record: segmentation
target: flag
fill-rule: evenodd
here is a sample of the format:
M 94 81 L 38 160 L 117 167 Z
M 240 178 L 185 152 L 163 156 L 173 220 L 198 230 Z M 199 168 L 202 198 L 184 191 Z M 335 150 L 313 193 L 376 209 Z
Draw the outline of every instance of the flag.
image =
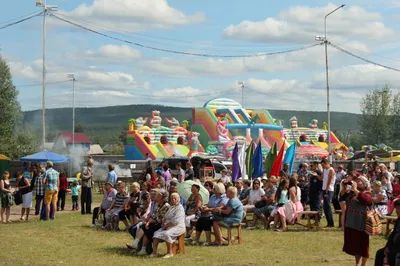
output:
M 272 166 L 277 156 L 277 147 L 276 143 L 274 143 L 266 157 L 266 159 L 264 165 L 265 171 L 268 177 L 272 176 L 271 175 L 270 173 L 271 173 Z
M 254 142 L 252 141 L 250 145 L 246 150 L 246 157 L 245 161 L 247 174 L 248 178 L 251 178 L 252 176 L 253 171 L 252 160 L 253 155 L 254 151 Z
M 240 164 L 239 165 L 238 150 L 238 145 L 236 142 L 232 155 L 232 174 L 231 172 L 232 181 L 234 182 L 239 178 L 241 177 Z
M 286 151 L 283 162 L 283 164 L 288 163 L 289 165 L 289 172 L 291 175 L 293 166 L 296 153 L 296 150 L 297 144 L 295 141 Z
M 280 176 L 280 172 L 282 168 L 282 163 L 283 159 L 284 149 L 285 142 L 283 142 L 282 146 L 276 159 L 273 164 L 271 171 L 271 176 Z
M 262 146 L 261 142 L 260 140 L 256 148 L 256 149 L 252 158 L 252 165 L 254 170 L 252 174 L 252 178 L 254 179 L 263 176 L 264 169 L 263 165 Z
M 246 178 L 246 143 L 244 143 L 239 150 L 238 159 L 241 172 L 241 176 L 243 179 Z

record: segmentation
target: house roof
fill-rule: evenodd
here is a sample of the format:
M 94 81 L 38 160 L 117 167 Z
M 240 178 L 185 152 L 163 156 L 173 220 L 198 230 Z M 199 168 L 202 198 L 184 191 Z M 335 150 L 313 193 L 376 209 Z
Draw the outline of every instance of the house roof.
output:
M 95 144 L 94 145 L 90 145 L 90 150 L 88 151 L 88 155 L 99 154 L 104 154 L 103 149 L 99 146 L 101 145 Z
M 75 144 L 91 144 L 91 140 L 89 139 L 85 133 L 75 133 L 74 140 Z M 61 132 L 58 137 L 63 137 L 67 144 L 72 144 L 72 132 Z

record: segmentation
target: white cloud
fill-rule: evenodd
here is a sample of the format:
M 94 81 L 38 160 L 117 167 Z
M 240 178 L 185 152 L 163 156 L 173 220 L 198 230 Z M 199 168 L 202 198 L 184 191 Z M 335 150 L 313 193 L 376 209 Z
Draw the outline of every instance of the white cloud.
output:
M 337 7 L 336 5 L 330 3 L 323 7 L 294 6 L 279 12 L 275 19 L 270 17 L 262 21 L 252 21 L 246 20 L 236 25 L 231 25 L 226 28 L 223 33 L 224 37 L 232 39 L 272 43 L 311 43 L 316 35 L 323 35 L 324 31 L 324 16 Z M 358 38 L 378 40 L 385 38 L 393 37 L 394 31 L 384 26 L 382 14 L 375 12 L 370 12 L 358 6 L 352 6 L 336 12 L 329 17 L 327 22 L 328 36 L 332 37 L 336 42 L 346 40 L 351 36 L 351 38 Z
M 81 4 L 77 8 L 70 12 L 61 12 L 71 18 L 86 21 L 95 24 L 100 25 L 109 30 L 125 31 L 132 32 L 142 31 L 153 28 L 170 28 L 175 26 L 199 23 L 206 21 L 206 16 L 202 13 L 197 13 L 189 15 L 185 14 L 181 11 L 170 6 L 166 0 L 145 0 L 141 1 L 123 0 L 95 0 L 89 5 L 85 3 Z
M 85 60 L 100 62 L 100 63 L 115 64 L 129 63 L 141 57 L 141 51 L 134 49 L 127 45 L 116 45 L 108 44 L 100 46 L 97 50 L 86 50 L 84 54 L 83 58 L 81 54 L 76 54 L 75 57 L 80 59 L 87 59 Z

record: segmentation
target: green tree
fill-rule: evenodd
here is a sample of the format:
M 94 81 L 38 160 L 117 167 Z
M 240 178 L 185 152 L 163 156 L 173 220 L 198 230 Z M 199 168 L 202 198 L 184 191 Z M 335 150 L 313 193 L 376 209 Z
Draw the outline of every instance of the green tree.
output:
M 365 144 L 370 144 L 389 143 L 392 139 L 393 134 L 392 131 L 393 111 L 394 107 L 393 94 L 391 89 L 386 85 L 385 87 L 380 89 L 376 89 L 367 94 L 363 98 L 361 102 L 361 110 L 362 114 L 361 125 L 361 130 L 364 136 Z
M 75 130 L 74 128 L 75 132 L 76 133 L 84 133 L 84 129 L 83 125 L 78 123 L 78 124 L 75 125 Z
M 5 60 L 0 57 L 0 132 L 0 152 L 12 158 L 18 158 L 20 157 L 36 151 L 38 147 L 34 144 L 39 142 L 34 135 L 30 134 L 28 130 L 23 130 L 22 123 L 22 114 L 20 104 L 17 98 L 19 92 L 13 84 L 12 77 L 9 66 Z M 24 132 L 20 134 L 15 132 Z

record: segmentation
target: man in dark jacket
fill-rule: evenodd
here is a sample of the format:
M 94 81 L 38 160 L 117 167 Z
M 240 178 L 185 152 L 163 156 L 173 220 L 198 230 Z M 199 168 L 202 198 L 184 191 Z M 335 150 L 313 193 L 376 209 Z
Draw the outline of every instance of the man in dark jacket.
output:
M 383 266 L 385 257 L 390 266 L 393 266 L 398 265 L 400 258 L 400 201 L 396 201 L 395 204 L 396 211 L 398 219 L 397 220 L 395 224 L 394 230 L 393 230 L 388 239 L 387 243 L 385 247 L 377 251 L 375 259 L 375 266 Z M 397 258 L 397 264 L 396 261 L 396 256 Z

